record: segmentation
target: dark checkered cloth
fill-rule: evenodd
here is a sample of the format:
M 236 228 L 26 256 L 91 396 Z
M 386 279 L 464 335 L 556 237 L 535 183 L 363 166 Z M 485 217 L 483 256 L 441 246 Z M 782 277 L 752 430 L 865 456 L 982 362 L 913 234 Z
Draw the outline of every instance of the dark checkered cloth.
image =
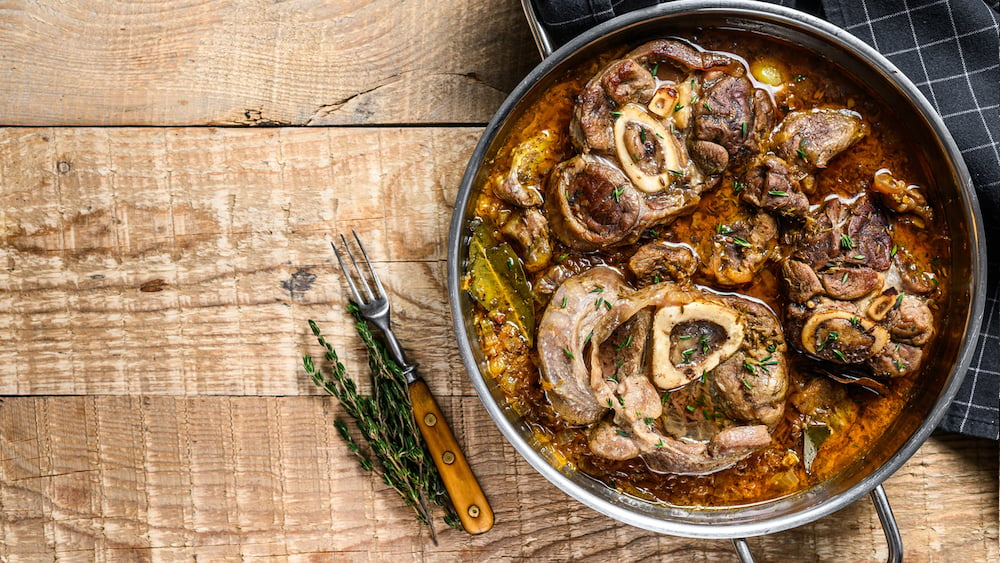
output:
M 998 436 L 998 410 L 1000 403 L 1000 242 L 1000 171 L 1000 32 L 998 27 L 1000 0 L 777 0 L 781 4 L 820 16 L 852 33 L 882 53 L 916 84 L 943 118 L 961 150 L 977 188 L 984 217 L 989 250 L 987 300 L 985 316 L 972 364 L 954 401 L 940 424 L 941 429 L 997 440 Z M 538 16 L 555 42 L 560 45 L 589 27 L 626 12 L 656 4 L 656 0 L 534 0 Z

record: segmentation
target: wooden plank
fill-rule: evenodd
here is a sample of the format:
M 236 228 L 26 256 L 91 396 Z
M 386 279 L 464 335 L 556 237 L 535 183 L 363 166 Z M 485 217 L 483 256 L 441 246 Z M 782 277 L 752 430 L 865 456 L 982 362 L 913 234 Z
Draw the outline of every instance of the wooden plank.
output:
M 491 560 L 568 560 L 595 561 L 681 558 L 698 562 L 736 560 L 730 542 L 678 538 L 649 533 L 611 520 L 573 501 L 538 475 L 507 444 L 476 401 L 448 396 L 440 398 L 497 513 L 497 526 L 477 538 L 445 528 L 437 547 L 391 490 L 360 469 L 331 426 L 342 413 L 332 399 L 321 397 L 17 397 L 0 402 L 0 559 L 179 560 L 199 556 L 217 560 L 265 558 L 291 561 L 318 555 L 344 561 L 402 559 L 418 561 Z M 963 561 L 998 560 L 998 451 L 996 442 L 936 433 L 885 485 L 903 535 L 906 561 L 952 560 L 959 553 Z M 755 554 L 761 561 L 880 561 L 886 558 L 885 543 L 872 505 L 864 499 L 831 516 L 790 531 L 749 540 Z
M 518 1 L 470 2 L 463 0 L 412 0 L 392 2 L 342 0 L 269 2 L 262 0 L 238 0 L 231 2 L 158 0 L 136 3 L 70 0 L 58 3 L 14 2 L 0 6 L 0 125 L 315 125 L 393 123 L 485 123 L 509 92 L 539 60 Z
M 481 131 L 477 128 L 91 129 L 0 129 L 0 289 L 0 394 L 58 394 L 297 395 L 317 392 L 301 370 L 303 353 L 320 353 L 305 321 L 314 318 L 340 351 L 352 373 L 362 374 L 363 351 L 344 310 L 346 287 L 332 263 L 329 242 L 336 233 L 358 229 L 383 276 L 395 307 L 394 321 L 412 360 L 421 364 L 434 391 L 471 393 L 454 341 L 446 293 L 445 257 L 451 207 L 468 157 Z

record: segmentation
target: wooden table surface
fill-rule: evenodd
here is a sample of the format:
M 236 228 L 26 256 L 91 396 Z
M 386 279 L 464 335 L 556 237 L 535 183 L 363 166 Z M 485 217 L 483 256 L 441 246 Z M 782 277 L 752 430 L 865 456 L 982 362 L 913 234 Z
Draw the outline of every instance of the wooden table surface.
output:
M 335 560 L 339 561 L 638 560 L 735 561 L 730 542 L 667 537 L 621 524 L 577 503 L 545 481 L 504 441 L 469 384 L 454 341 L 446 293 L 446 241 L 451 208 L 466 161 L 491 114 L 538 59 L 517 0 L 310 1 L 208 0 L 126 2 L 67 0 L 52 2 L 0 2 L 0 476 L 0 561 Z M 320 353 L 305 321 L 314 318 L 341 352 L 351 373 L 364 374 L 362 349 L 344 312 L 344 288 L 330 261 L 329 238 L 352 227 L 362 233 L 393 298 L 398 335 L 426 375 L 496 510 L 496 527 L 480 537 L 445 529 L 437 547 L 391 490 L 360 470 L 331 425 L 342 408 L 308 382 L 300 356 Z M 937 433 L 884 485 L 902 530 L 907 561 L 998 561 L 998 450 L 997 442 Z M 866 499 L 815 523 L 749 542 L 761 561 L 880 561 L 888 553 L 873 506 Z

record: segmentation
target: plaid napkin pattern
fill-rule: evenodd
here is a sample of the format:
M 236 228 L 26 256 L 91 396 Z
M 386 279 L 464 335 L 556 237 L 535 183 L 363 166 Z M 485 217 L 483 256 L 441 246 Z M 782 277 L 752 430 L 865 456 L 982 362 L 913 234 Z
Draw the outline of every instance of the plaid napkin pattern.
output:
M 883 54 L 919 88 L 943 118 L 966 160 L 980 199 L 988 242 L 1000 241 L 1000 69 L 1000 0 L 771 0 L 777 3 L 819 16 L 857 36 Z M 955 399 L 939 426 L 943 430 L 998 440 L 1000 401 L 1000 242 L 989 246 L 987 299 L 985 315 L 971 366 Z M 657 0 L 533 0 L 538 16 L 555 43 L 560 45 L 588 28 L 626 12 L 656 4 Z

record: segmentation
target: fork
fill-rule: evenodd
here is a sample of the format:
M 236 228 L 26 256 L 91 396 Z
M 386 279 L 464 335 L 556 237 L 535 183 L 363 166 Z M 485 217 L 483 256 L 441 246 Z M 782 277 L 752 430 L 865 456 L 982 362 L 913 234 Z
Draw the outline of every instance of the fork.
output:
M 343 233 L 340 237 L 358 279 L 357 285 L 335 243 L 331 241 L 335 256 L 346 279 L 353 301 L 364 318 L 384 334 L 389 354 L 399 366 L 408 386 L 415 419 L 458 515 L 464 529 L 471 534 L 481 534 L 492 528 L 494 521 L 494 514 L 460 447 L 426 383 L 416 371 L 416 365 L 406 362 L 402 347 L 392 331 L 390 320 L 390 304 L 383 286 L 356 232 L 352 230 L 353 237 L 368 272 L 367 278 Z

